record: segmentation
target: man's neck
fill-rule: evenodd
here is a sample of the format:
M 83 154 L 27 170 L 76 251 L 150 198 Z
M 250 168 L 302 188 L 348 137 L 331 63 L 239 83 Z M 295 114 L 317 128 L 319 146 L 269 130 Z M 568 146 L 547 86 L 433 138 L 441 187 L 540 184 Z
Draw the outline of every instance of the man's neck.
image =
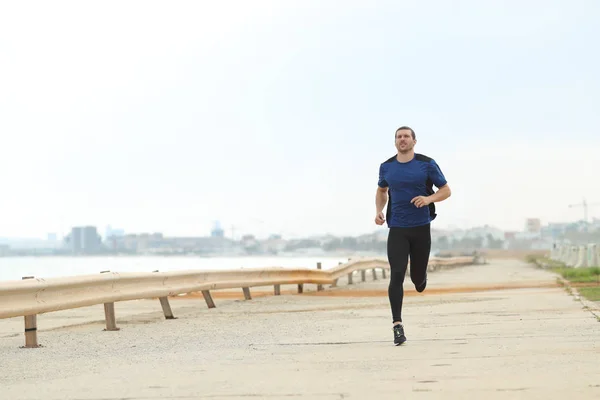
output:
M 412 160 L 413 159 L 415 154 L 414 151 L 415 150 L 412 150 L 406 153 L 402 153 L 398 152 L 397 156 L 397 160 L 402 163 L 408 162 Z

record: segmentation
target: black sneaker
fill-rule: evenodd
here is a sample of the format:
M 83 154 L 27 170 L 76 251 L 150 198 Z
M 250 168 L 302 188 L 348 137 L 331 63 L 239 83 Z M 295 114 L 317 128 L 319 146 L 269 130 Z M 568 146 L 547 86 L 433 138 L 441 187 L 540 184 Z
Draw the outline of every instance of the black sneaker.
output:
M 394 333 L 394 342 L 396 346 L 403 344 L 406 340 L 403 327 L 401 324 L 397 324 L 399 325 L 394 325 L 393 329 Z

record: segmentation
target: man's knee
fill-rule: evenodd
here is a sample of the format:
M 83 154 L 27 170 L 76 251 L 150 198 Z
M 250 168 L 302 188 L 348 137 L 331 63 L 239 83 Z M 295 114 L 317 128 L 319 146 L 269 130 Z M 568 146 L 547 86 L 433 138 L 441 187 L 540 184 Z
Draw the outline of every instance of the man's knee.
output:
M 400 272 L 395 272 L 395 271 L 390 274 L 390 280 L 389 282 L 390 286 L 397 287 L 402 287 L 404 282 L 404 276 L 405 275 Z
M 422 273 L 411 273 L 411 280 L 415 287 L 415 288 L 418 292 L 422 292 L 425 290 L 427 283 L 427 277 L 426 270 Z

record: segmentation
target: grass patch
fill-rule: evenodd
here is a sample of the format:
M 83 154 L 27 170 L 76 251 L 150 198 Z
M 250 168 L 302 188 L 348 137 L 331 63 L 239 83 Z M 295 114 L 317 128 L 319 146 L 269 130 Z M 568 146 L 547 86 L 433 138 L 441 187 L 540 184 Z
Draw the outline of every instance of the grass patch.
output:
M 592 301 L 600 301 L 600 286 L 596 287 L 586 287 L 578 288 L 579 293 L 584 297 L 589 300 Z
M 560 275 L 565 279 L 571 282 L 576 283 L 596 283 L 600 284 L 600 267 L 574 268 L 556 267 L 551 269 Z
M 588 300 L 600 302 L 600 267 L 571 268 L 566 267 L 564 263 L 547 258 L 543 256 L 531 254 L 526 257 L 527 262 L 534 264 L 542 268 L 547 268 L 558 274 L 571 283 L 596 283 L 598 286 L 584 287 L 577 287 L 579 294 Z M 565 290 L 571 295 L 573 294 L 572 289 L 568 286 L 563 285 L 559 278 L 557 278 L 560 284 L 565 287 Z M 600 316 L 597 316 L 599 323 L 600 321 Z
M 534 263 L 541 257 L 537 255 L 530 254 L 525 257 L 526 262 L 530 263 Z
M 544 268 L 556 268 L 565 267 L 565 264 L 559 261 L 553 260 L 548 257 L 541 255 L 534 254 L 530 254 L 525 257 L 526 261 L 531 264 L 535 264 L 539 267 Z

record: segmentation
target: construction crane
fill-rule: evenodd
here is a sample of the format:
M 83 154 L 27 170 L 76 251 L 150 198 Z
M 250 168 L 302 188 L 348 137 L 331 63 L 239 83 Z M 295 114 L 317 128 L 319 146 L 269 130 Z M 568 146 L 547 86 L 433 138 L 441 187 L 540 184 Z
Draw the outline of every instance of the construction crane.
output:
M 583 207 L 584 217 L 584 222 L 588 223 L 588 207 L 600 205 L 600 203 L 596 203 L 588 204 L 585 197 L 581 203 L 573 204 L 569 205 L 569 208 L 578 207 Z

